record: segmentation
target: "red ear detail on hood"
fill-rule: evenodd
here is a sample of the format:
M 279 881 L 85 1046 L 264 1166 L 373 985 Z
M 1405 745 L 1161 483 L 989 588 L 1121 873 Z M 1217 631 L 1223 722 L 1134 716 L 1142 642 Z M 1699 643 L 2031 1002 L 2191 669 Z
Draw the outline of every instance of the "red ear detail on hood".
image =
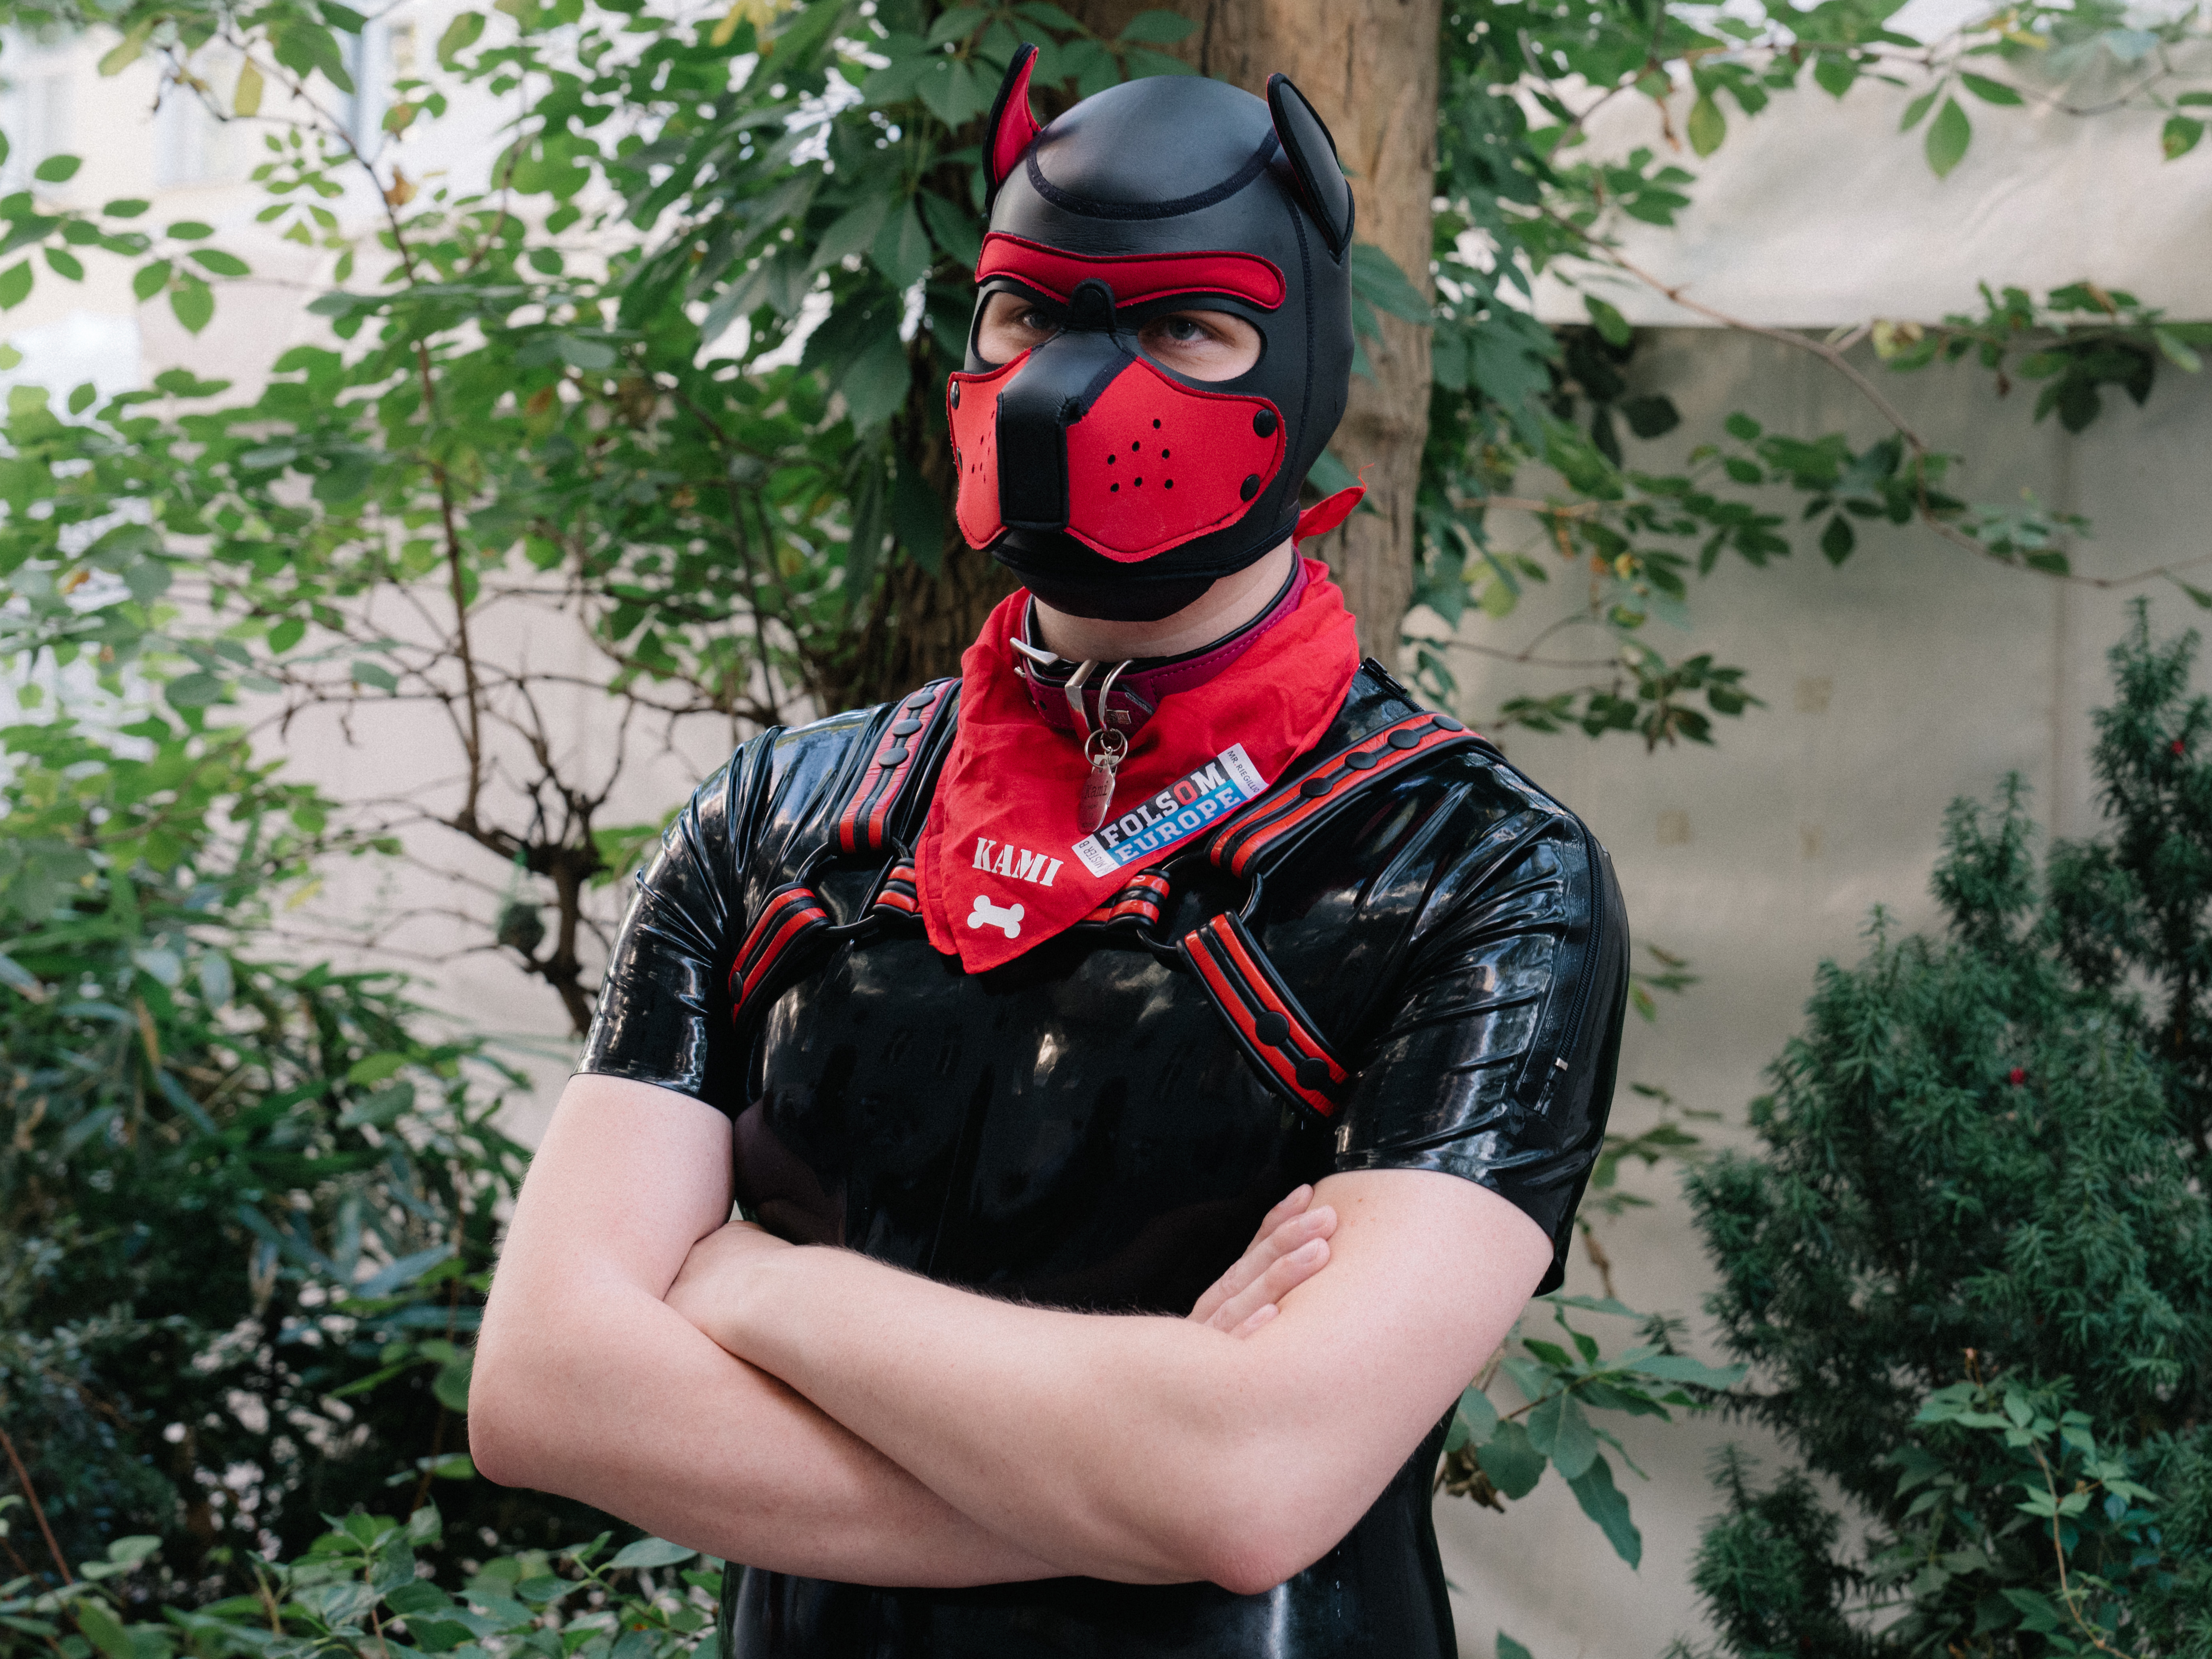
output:
M 985 162 L 989 185 L 994 193 L 1018 166 L 1029 145 L 1041 130 L 1030 105 L 1030 82 L 1038 48 L 1024 42 L 1012 58 L 986 125 Z

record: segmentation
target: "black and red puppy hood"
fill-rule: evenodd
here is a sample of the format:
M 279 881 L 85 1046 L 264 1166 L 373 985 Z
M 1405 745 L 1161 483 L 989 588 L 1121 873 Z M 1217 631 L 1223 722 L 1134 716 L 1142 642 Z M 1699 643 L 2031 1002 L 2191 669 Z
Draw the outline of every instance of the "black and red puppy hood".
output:
M 969 544 L 990 550 L 1047 603 L 1079 615 L 1136 619 L 1164 617 L 1195 599 L 1214 579 L 1249 565 L 1292 532 L 1300 487 L 1343 414 L 1353 354 L 1348 264 L 1353 204 L 1326 128 L 1286 77 L 1273 76 L 1265 101 L 1212 79 L 1169 76 L 1125 83 L 1083 100 L 1040 131 L 1027 101 L 1031 47 L 1015 58 L 987 131 L 985 164 L 995 198 L 977 273 L 980 290 L 965 372 L 952 376 L 947 398 L 959 478 L 957 520 Z M 1234 380 L 1203 382 L 1176 374 L 1144 355 L 1137 336 L 1150 320 L 1180 310 L 1226 311 L 1253 325 L 1263 342 L 1255 366 Z M 1057 334 L 1007 364 L 983 361 L 976 340 L 988 297 L 1006 289 L 1031 296 L 1062 325 Z

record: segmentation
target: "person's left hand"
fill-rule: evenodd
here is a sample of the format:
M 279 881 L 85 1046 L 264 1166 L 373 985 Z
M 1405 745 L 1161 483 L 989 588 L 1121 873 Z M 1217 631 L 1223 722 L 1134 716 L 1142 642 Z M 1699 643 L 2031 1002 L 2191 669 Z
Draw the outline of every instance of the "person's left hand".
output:
M 736 1219 L 700 1239 L 692 1248 L 663 1301 L 701 1330 L 720 1342 L 717 1322 L 726 1323 L 744 1275 L 773 1254 L 794 1248 L 789 1242 L 777 1238 L 756 1224 Z

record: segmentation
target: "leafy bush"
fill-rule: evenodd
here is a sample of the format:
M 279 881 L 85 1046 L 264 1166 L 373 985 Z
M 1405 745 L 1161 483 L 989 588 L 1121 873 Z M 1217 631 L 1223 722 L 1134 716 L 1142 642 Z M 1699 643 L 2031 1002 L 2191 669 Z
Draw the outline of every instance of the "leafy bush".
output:
M 2039 881 L 2021 786 L 2009 782 L 1994 809 L 1955 804 L 1935 883 L 1950 936 L 1895 938 L 1878 915 L 1869 957 L 1855 968 L 1824 967 L 1803 1036 L 1790 1043 L 1752 1117 L 1764 1150 L 1692 1170 L 1687 1186 L 1723 1285 L 1710 1304 L 1728 1347 L 1765 1383 L 1747 1407 L 1848 1498 L 1872 1527 L 1861 1555 L 1838 1559 L 1839 1524 L 1795 1474 L 1760 1492 L 1735 1461 L 1721 1471 L 1728 1511 L 1705 1534 L 1698 1574 L 1730 1654 L 1866 1650 L 1886 1653 L 2212 1655 L 2212 700 L 2187 693 L 2197 638 L 2154 643 L 2142 611 L 2112 658 L 2119 699 L 2100 716 L 2094 763 L 2112 828 L 2099 841 L 2054 846 Z M 1861 1634 L 1838 1647 L 1847 1612 Z
M 9 1121 L 0 1143 L 0 1426 L 37 1492 L 63 1558 L 97 1557 L 131 1535 L 158 1540 L 167 1565 L 160 1593 L 187 1600 L 244 1583 L 248 1552 L 293 1553 L 323 1528 L 319 1515 L 384 1500 L 394 1469 L 422 1496 L 435 1476 L 464 1477 L 467 1352 L 492 1257 L 495 1206 L 514 1190 L 524 1154 L 492 1121 L 505 1079 L 466 1043 L 432 1036 L 396 975 L 291 965 L 253 954 L 275 892 L 299 887 L 317 850 L 315 798 L 254 763 L 240 733 L 206 730 L 196 712 L 177 723 L 148 714 L 110 734 L 70 715 L 0 731 L 7 769 L 0 792 L 0 1099 Z M 574 1534 L 580 1510 L 478 1485 L 442 1488 L 470 1522 L 536 1541 Z M 48 1571 L 45 1539 L 20 1526 L 5 1542 L 17 1572 Z
M 449 1652 L 479 1659 L 491 1651 L 546 1659 L 710 1659 L 720 1649 L 711 1631 L 720 1565 L 658 1538 L 637 1540 L 609 1555 L 610 1534 L 557 1551 L 528 1551 L 483 1561 L 456 1557 L 439 1510 L 426 1504 L 403 1522 L 354 1510 L 289 1563 L 255 1559 L 249 1591 L 189 1611 L 171 1607 L 132 1617 L 150 1598 L 143 1583 L 159 1567 L 155 1538 L 123 1538 L 70 1585 L 33 1591 L 22 1578 L 0 1587 L 0 1659 L 18 1652 L 57 1652 L 67 1659 L 170 1659 L 180 1650 L 199 1659 L 241 1655 L 267 1659 L 307 1659 L 309 1655 L 383 1659 Z M 455 1591 L 439 1587 L 440 1567 Z

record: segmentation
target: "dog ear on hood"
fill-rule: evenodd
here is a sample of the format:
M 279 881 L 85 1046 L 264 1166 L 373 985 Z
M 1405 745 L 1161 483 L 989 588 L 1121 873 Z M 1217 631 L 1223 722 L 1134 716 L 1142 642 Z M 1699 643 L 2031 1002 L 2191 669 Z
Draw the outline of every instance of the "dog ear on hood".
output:
M 988 185 L 986 213 L 1000 186 L 1020 162 L 1023 155 L 1041 129 L 1030 104 L 1030 82 L 1038 50 L 1033 44 L 1023 43 L 1012 59 L 988 118 L 983 153 Z
M 1291 165 L 1310 210 L 1320 226 L 1334 258 L 1341 260 L 1352 239 L 1354 200 L 1338 158 L 1332 135 L 1311 104 L 1286 76 L 1277 72 L 1269 77 L 1266 95 L 1276 134 Z

